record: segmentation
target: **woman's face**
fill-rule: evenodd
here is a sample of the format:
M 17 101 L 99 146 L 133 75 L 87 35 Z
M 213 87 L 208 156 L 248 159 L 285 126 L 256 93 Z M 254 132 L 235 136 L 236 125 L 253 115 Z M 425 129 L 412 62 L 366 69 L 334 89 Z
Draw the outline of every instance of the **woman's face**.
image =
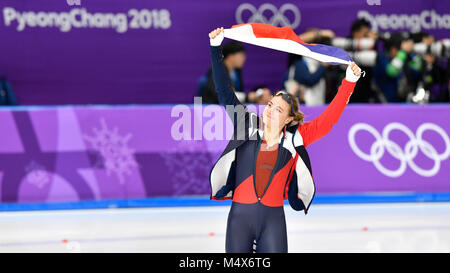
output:
M 281 128 L 293 120 L 293 117 L 289 115 L 291 107 L 289 103 L 284 100 L 281 96 L 273 96 L 268 103 L 264 110 L 263 114 L 263 118 L 265 123 L 270 125 L 271 128 Z

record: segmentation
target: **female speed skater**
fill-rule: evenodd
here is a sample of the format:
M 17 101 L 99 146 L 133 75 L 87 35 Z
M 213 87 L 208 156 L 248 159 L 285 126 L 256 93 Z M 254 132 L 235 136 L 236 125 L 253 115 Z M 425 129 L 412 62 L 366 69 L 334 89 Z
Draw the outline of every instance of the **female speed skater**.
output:
M 283 200 L 289 200 L 289 204 L 294 210 L 307 212 L 314 196 L 315 190 L 308 153 L 305 148 L 327 134 L 337 122 L 347 103 L 361 74 L 360 68 L 353 62 L 347 67 L 345 80 L 343 79 L 336 95 L 327 108 L 316 118 L 310 122 L 303 123 L 304 116 L 294 96 L 282 90 L 275 93 L 264 109 L 262 117 L 248 111 L 246 107 L 239 102 L 228 80 L 224 66 L 221 44 L 224 38 L 224 27 L 209 32 L 213 78 L 220 104 L 226 107 L 233 106 L 235 110 L 231 113 L 227 108 L 227 113 L 233 121 L 235 131 L 233 137 L 210 171 L 211 200 L 233 200 L 228 216 L 225 243 L 227 253 L 244 253 L 287 252 L 287 232 L 283 204 Z M 244 110 L 238 111 L 239 107 Z

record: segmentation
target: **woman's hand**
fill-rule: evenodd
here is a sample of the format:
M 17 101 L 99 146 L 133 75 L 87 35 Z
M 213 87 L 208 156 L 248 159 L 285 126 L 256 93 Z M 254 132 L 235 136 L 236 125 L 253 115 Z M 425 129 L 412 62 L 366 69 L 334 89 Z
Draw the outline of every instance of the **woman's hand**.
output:
M 356 65 L 357 64 L 353 62 L 349 64 L 346 71 L 346 80 L 351 82 L 355 82 L 360 78 L 361 74 L 361 69 Z
M 211 39 L 213 39 L 223 31 L 223 27 L 219 28 L 217 28 L 209 33 L 210 40 Z
M 219 46 L 222 42 L 224 38 L 224 29 L 222 26 L 221 28 L 217 28 L 209 33 L 210 42 L 211 46 Z
M 359 77 L 361 74 L 361 69 L 356 65 L 357 64 L 353 62 L 350 64 L 350 68 L 352 69 L 354 75 Z

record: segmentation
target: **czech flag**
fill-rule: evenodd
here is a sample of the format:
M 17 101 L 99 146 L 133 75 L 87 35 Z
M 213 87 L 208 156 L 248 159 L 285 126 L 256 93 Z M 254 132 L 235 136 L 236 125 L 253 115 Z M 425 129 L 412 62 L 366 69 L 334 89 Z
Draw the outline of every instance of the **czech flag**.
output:
M 354 62 L 347 52 L 340 48 L 319 44 L 309 44 L 300 39 L 290 27 L 278 27 L 261 23 L 247 23 L 243 24 L 234 25 L 229 29 L 224 29 L 224 37 L 242 42 L 264 47 L 290 53 L 301 55 L 315 59 L 319 61 L 331 64 L 348 64 Z

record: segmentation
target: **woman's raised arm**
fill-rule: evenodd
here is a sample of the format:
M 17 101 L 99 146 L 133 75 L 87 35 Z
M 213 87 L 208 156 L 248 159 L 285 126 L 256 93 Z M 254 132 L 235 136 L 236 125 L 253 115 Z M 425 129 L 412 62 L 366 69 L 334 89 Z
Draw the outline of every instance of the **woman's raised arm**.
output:
M 347 68 L 345 79 L 343 79 L 336 95 L 330 104 L 319 116 L 312 121 L 299 126 L 298 129 L 303 139 L 303 144 L 305 147 L 321 138 L 330 132 L 332 126 L 338 122 L 338 120 L 347 104 L 353 91 L 357 81 L 361 74 L 361 70 L 355 63 L 351 63 Z
M 231 105 L 235 106 L 241 104 L 241 103 L 236 96 L 235 92 L 229 81 L 223 61 L 222 47 L 221 44 L 224 38 L 224 32 L 223 27 L 214 30 L 209 33 L 210 41 L 210 49 L 212 65 L 212 69 L 213 79 L 218 96 L 219 102 L 222 106 Z

